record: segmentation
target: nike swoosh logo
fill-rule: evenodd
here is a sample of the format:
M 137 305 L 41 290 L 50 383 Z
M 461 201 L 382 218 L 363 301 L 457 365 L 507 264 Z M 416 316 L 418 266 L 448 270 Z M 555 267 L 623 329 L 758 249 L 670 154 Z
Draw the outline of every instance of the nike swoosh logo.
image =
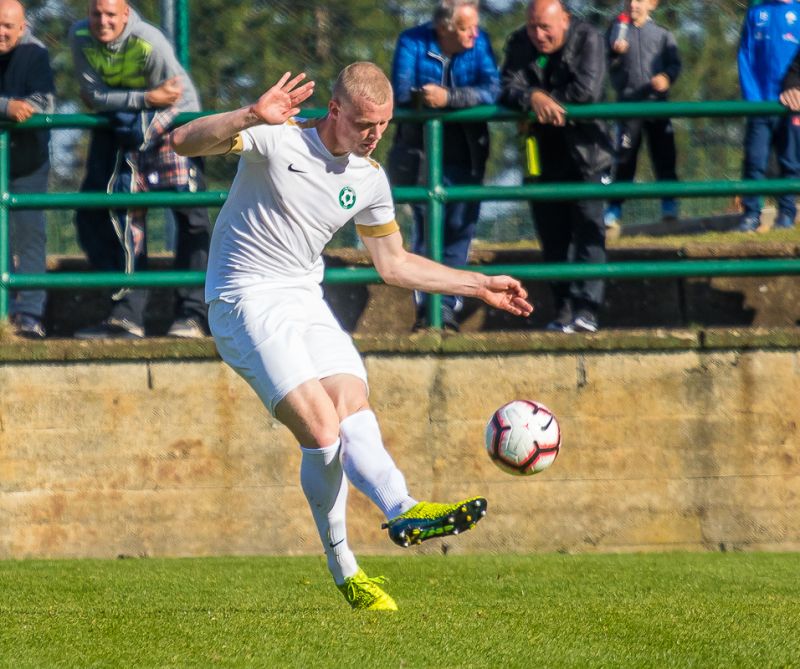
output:
M 306 171 L 295 168 L 293 163 L 288 164 L 288 169 L 290 172 L 299 173 L 307 173 Z
M 344 539 L 342 539 L 334 543 L 330 543 L 329 541 L 329 545 L 332 549 L 333 548 L 344 542 Z

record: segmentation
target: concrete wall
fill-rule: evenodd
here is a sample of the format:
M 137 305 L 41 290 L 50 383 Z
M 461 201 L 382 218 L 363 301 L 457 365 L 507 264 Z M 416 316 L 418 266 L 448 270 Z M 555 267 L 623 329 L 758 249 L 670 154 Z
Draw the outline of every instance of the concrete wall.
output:
M 517 353 L 499 353 L 486 340 L 453 338 L 449 354 L 437 339 L 427 354 L 424 336 L 409 354 L 364 344 L 374 404 L 388 444 L 417 498 L 447 500 L 478 493 L 489 498 L 489 515 L 475 531 L 446 543 L 453 552 L 602 551 L 736 549 L 799 550 L 800 538 L 800 356 L 798 347 L 720 348 L 674 344 L 649 350 L 607 351 L 590 336 L 578 348 L 561 350 L 526 340 Z M 298 482 L 299 453 L 287 431 L 270 418 L 245 383 L 212 356 L 190 360 L 73 360 L 55 353 L 38 362 L 3 361 L 0 372 L 0 558 L 142 555 L 179 556 L 234 554 L 317 554 L 321 552 Z M 528 397 L 543 401 L 558 415 L 565 446 L 552 468 L 532 478 L 515 478 L 493 467 L 483 450 L 483 427 L 492 410 L 509 399 Z M 357 554 L 398 552 L 379 528 L 382 518 L 364 497 L 354 491 L 350 498 L 350 537 Z M 439 551 L 444 543 L 432 541 L 420 550 Z

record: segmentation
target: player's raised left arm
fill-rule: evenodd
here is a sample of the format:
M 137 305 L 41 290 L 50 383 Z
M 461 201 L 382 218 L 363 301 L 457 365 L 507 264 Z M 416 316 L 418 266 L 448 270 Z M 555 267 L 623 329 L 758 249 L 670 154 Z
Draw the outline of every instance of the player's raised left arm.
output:
M 171 135 L 174 150 L 181 155 L 194 156 L 223 154 L 231 150 L 235 136 L 244 129 L 261 124 L 279 125 L 300 112 L 299 105 L 313 93 L 314 81 L 302 82 L 306 75 L 302 73 L 293 77 L 287 71 L 276 84 L 269 89 L 253 104 L 233 111 L 216 114 L 196 119 L 174 130 Z
M 527 299 L 527 292 L 519 281 L 509 276 L 489 276 L 474 272 L 450 268 L 418 255 L 406 251 L 403 247 L 401 233 L 395 232 L 389 235 L 379 237 L 361 236 L 376 269 L 386 283 L 397 286 L 429 292 L 460 295 L 479 298 L 491 306 L 521 316 L 528 316 L 534 309 Z

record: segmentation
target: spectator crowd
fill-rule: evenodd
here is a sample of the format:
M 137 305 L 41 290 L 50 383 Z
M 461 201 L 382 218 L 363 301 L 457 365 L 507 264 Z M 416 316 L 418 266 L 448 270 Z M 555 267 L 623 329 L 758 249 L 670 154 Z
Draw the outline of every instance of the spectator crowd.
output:
M 432 0 L 431 20 L 399 33 L 393 57 L 391 79 L 396 109 L 458 109 L 498 103 L 526 114 L 520 128 L 523 144 L 523 178 L 526 183 L 577 182 L 591 184 L 634 181 L 640 147 L 645 141 L 656 180 L 677 182 L 674 130 L 670 118 L 623 119 L 614 124 L 601 119 L 571 120 L 565 106 L 603 101 L 608 84 L 619 101 L 666 101 L 682 67 L 675 37 L 652 18 L 659 0 L 628 0 L 604 33 L 572 14 L 564 0 L 530 0 L 523 25 L 507 37 L 502 61 L 498 63 L 488 34 L 480 27 L 480 0 Z M 203 160 L 176 154 L 169 138 L 177 113 L 201 110 L 198 93 L 167 38 L 124 0 L 89 0 L 87 17 L 71 26 L 68 39 L 83 104 L 109 122 L 92 130 L 81 192 L 125 193 L 155 191 L 196 192 L 205 188 Z M 747 9 L 737 55 L 741 89 L 745 100 L 777 101 L 800 113 L 800 4 L 794 0 L 766 0 Z M 10 122 L 24 122 L 33 115 L 53 112 L 56 92 L 47 49 L 29 30 L 20 0 L 0 0 L 0 111 Z M 545 262 L 605 263 L 607 234 L 623 221 L 623 200 L 531 200 L 531 215 Z M 78 241 L 93 270 L 131 273 L 148 268 L 146 209 L 78 209 L 74 217 Z M 800 114 L 747 117 L 742 172 L 745 179 L 765 179 L 773 155 L 781 177 L 800 176 Z M 443 185 L 482 185 L 490 152 L 487 123 L 451 122 L 443 126 Z M 604 296 L 602 279 L 551 283 L 555 318 L 545 327 L 556 332 L 595 332 L 599 329 Z M 48 130 L 13 130 L 10 134 L 10 193 L 46 192 L 50 166 Z M 111 295 L 105 319 L 75 332 L 82 339 L 143 338 L 148 294 L 144 289 L 120 288 Z M 176 227 L 175 269 L 205 271 L 212 223 L 205 208 L 187 206 L 169 210 Z M 42 211 L 10 210 L 10 248 L 15 273 L 44 273 L 46 256 L 45 218 Z M 428 167 L 420 122 L 398 122 L 386 165 L 393 186 L 425 184 Z M 443 264 L 453 267 L 466 265 L 479 217 L 480 202 L 446 202 L 443 208 Z M 176 289 L 170 337 L 201 337 L 207 334 L 206 306 L 200 286 Z M 9 316 L 17 335 L 44 338 L 45 294 L 43 290 L 18 290 L 12 298 Z M 743 196 L 740 231 L 763 229 L 763 197 Z M 414 203 L 412 249 L 426 254 L 427 207 Z M 775 228 L 793 228 L 797 212 L 793 193 L 778 197 Z M 442 301 L 442 327 L 457 331 L 463 298 L 446 294 Z M 414 292 L 414 331 L 429 326 L 426 293 Z M 680 213 L 676 198 L 661 199 L 662 219 L 673 222 Z

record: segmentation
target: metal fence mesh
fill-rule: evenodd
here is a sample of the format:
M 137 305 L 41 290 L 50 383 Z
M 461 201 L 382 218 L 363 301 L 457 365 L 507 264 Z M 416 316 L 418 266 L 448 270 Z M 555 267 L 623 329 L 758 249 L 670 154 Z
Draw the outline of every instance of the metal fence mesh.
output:
M 428 19 L 434 4 L 431 0 L 390 0 L 378 6 L 371 0 L 345 0 L 335 3 L 306 0 L 195 0 L 190 3 L 189 44 L 191 71 L 206 109 L 230 109 L 250 102 L 286 70 L 305 71 L 318 82 L 312 106 L 324 107 L 331 84 L 341 67 L 354 60 L 371 59 L 389 71 L 396 38 L 401 30 Z M 739 97 L 736 68 L 736 46 L 746 3 L 727 0 L 678 0 L 658 9 L 653 17 L 676 34 L 685 68 L 673 91 L 675 100 L 735 99 Z M 742 119 L 687 119 L 676 121 L 680 179 L 688 180 L 739 178 L 741 168 Z M 80 102 L 66 38 L 71 23 L 86 16 L 86 0 L 33 0 L 26 4 L 29 22 L 37 36 L 48 45 L 57 79 L 58 112 L 86 111 Z M 54 130 L 51 191 L 75 191 L 81 182 L 88 132 L 79 130 Z M 489 241 L 513 241 L 534 236 L 525 202 L 485 202 L 482 207 L 478 237 Z M 518 147 L 513 123 L 493 123 L 492 132 L 493 149 L 486 183 L 515 184 L 520 182 Z M 483 0 L 482 25 L 490 34 L 500 62 L 506 35 L 524 23 L 526 0 Z M 69 212 L 49 211 L 48 248 L 51 253 L 77 253 Z M 570 4 L 573 12 L 604 30 L 622 6 L 619 0 L 575 0 Z M 209 188 L 228 188 L 236 161 L 213 159 L 208 162 Z M 687 200 L 681 204 L 684 215 L 705 215 L 730 209 L 729 199 Z M 645 222 L 658 217 L 658 202 L 630 201 L 625 208 L 625 222 Z M 150 235 L 153 251 L 170 245 L 162 213 L 150 212 Z M 166 0 L 147 0 L 133 4 L 143 17 L 158 25 Z M 652 179 L 645 151 L 640 156 L 639 180 Z M 387 136 L 375 156 L 384 161 L 392 138 Z M 354 238 L 344 235 L 337 243 L 355 243 Z

